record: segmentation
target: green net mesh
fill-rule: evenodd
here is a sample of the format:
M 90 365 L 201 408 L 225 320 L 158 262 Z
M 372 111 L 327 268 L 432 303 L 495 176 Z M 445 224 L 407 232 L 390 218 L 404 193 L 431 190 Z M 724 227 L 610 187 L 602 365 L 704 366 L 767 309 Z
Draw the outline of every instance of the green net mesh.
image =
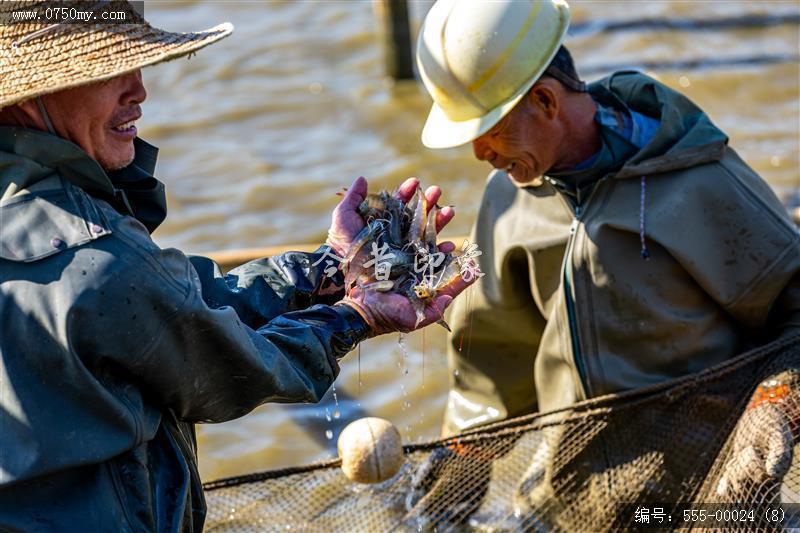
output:
M 394 478 L 377 485 L 351 483 L 341 472 L 338 460 L 297 468 L 261 473 L 208 483 L 205 487 L 209 509 L 206 528 L 211 531 L 590 531 L 655 527 L 715 527 L 721 529 L 797 527 L 793 505 L 800 499 L 800 470 L 792 462 L 800 400 L 800 338 L 796 337 L 754 350 L 710 370 L 652 387 L 591 400 L 560 411 L 517 418 L 439 441 L 405 446 L 406 463 Z

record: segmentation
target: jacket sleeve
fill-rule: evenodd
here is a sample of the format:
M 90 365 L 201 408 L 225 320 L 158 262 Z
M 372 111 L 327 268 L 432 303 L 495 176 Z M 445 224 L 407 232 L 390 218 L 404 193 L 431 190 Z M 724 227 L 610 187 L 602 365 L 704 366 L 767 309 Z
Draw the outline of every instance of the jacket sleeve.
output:
M 198 256 L 188 256 L 200 280 L 203 299 L 210 308 L 232 307 L 244 323 L 251 327 L 259 327 L 282 313 L 306 308 L 316 304 L 327 304 L 331 305 L 343 297 L 343 277 L 336 260 L 329 247 L 323 245 L 313 253 L 289 252 L 278 256 L 251 261 L 236 268 L 223 275 L 219 266 L 209 258 Z
M 357 313 L 344 306 L 315 305 L 307 309 L 279 314 L 256 329 L 245 324 L 232 306 L 211 307 L 205 302 L 199 275 L 188 259 L 177 250 L 158 248 L 138 223 L 126 217 L 110 238 L 98 240 L 96 245 L 106 247 L 96 253 L 98 291 L 86 292 L 71 312 L 70 333 L 74 348 L 86 366 L 111 365 L 127 379 L 132 379 L 156 405 L 172 409 L 180 419 L 192 422 L 219 422 L 239 417 L 264 402 L 314 402 L 319 400 L 336 377 L 339 369 L 337 361 L 368 335 L 368 327 Z M 99 306 L 109 311 L 97 313 Z
M 451 383 L 443 431 L 447 434 L 538 410 L 534 381 L 534 365 L 545 322 L 531 288 L 532 263 L 538 252 L 526 242 L 526 236 L 538 234 L 530 224 L 535 224 L 522 207 L 527 193 L 517 190 L 504 174 L 496 173 L 490 177 L 471 238 L 483 253 L 477 259 L 485 275 L 461 297 L 452 304 L 448 353 Z

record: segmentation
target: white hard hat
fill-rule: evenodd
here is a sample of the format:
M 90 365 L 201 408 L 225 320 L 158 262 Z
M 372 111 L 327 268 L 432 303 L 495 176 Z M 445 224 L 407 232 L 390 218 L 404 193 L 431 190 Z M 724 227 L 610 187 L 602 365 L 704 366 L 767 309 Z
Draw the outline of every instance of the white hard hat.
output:
M 428 12 L 420 32 L 417 45 L 417 62 L 423 83 L 434 101 L 422 133 L 422 143 L 429 148 L 443 148 L 456 146 L 472 141 L 490 129 L 517 104 L 543 73 L 563 42 L 569 23 L 569 8 L 565 0 L 439 0 Z

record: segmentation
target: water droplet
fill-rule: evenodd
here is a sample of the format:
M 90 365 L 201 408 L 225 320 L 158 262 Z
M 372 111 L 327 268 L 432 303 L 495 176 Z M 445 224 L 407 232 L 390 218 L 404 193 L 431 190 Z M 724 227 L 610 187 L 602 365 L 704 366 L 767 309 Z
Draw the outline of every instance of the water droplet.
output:
M 458 369 L 457 369 L 453 371 L 453 375 L 456 377 L 458 377 L 460 373 Z
M 678 81 L 681 87 L 686 88 L 688 88 L 691 84 L 689 78 L 685 76 L 681 76 Z
M 335 385 L 335 381 L 332 385 L 332 393 L 335 405 L 338 409 L 339 404 L 338 403 L 338 399 Z
M 326 408 L 325 411 L 325 416 L 327 421 L 329 422 L 332 420 L 331 415 L 331 414 L 328 408 Z
M 308 89 L 311 94 L 315 94 L 316 95 L 321 93 L 323 89 L 323 87 L 321 83 L 317 82 L 313 82 L 309 84 Z
M 335 419 L 339 419 L 341 415 L 340 411 L 338 409 L 333 412 L 333 418 Z
M 774 167 L 780 167 L 781 165 L 781 159 L 779 156 L 775 155 L 776 156 L 772 156 L 770 160 L 770 164 Z
M 333 438 L 333 434 L 332 430 L 328 429 L 330 430 L 326 430 L 325 434 L 327 439 L 330 440 Z
M 398 367 L 402 370 L 405 365 L 405 361 L 407 361 L 408 357 L 408 353 L 405 342 L 405 336 L 401 332 L 398 336 L 398 345 L 400 349 L 402 357 L 402 363 L 398 361 Z
M 404 403 L 404 407 L 406 408 L 410 408 L 411 406 L 411 402 L 407 400 Z
M 408 375 L 409 373 L 409 369 L 407 368 L 406 367 L 403 371 L 404 375 Z

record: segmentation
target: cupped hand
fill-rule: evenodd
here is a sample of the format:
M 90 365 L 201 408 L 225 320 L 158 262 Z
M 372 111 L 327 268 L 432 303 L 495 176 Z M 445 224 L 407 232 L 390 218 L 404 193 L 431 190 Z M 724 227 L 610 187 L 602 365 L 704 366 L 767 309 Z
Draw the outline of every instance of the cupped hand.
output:
M 366 199 L 368 192 L 368 183 L 364 177 L 359 177 L 353 183 L 332 213 L 332 221 L 326 242 L 339 257 L 345 257 L 354 239 L 366 224 L 358 212 L 359 205 Z M 404 181 L 396 191 L 395 196 L 406 204 L 413 197 L 419 185 L 418 179 L 412 177 Z M 436 222 L 436 229 L 437 233 L 448 224 L 455 214 L 453 207 L 446 206 L 437 213 Z M 436 204 L 441 196 L 441 189 L 437 186 L 430 186 L 425 192 L 429 211 Z M 439 243 L 439 249 L 444 253 L 450 252 L 456 247 L 450 242 Z
M 417 316 L 409 298 L 402 294 L 391 292 L 382 292 L 372 289 L 365 289 L 356 285 L 337 305 L 348 305 L 360 314 L 370 327 L 373 336 L 394 332 L 409 332 L 426 326 L 443 319 L 443 313 L 452 300 L 473 283 L 477 278 L 467 282 L 459 274 L 451 283 L 441 289 L 435 297 L 426 303 L 424 311 L 424 319 L 417 324 Z

